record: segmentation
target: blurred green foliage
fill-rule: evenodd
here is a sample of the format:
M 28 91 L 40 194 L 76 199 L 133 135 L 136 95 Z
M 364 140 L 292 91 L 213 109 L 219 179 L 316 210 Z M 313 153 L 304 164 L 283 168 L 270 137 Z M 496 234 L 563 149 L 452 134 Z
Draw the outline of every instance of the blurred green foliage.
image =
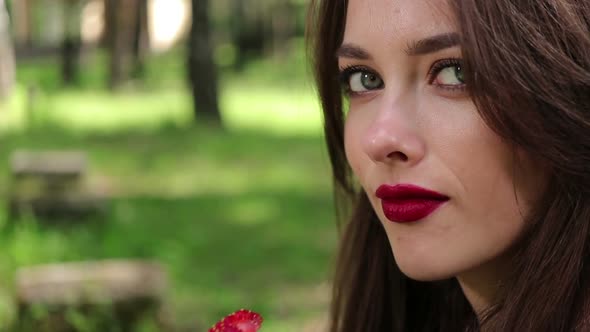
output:
M 325 282 L 328 278 L 336 242 L 336 232 L 333 219 L 329 168 L 320 132 L 321 124 L 302 51 L 298 46 L 299 51 L 288 59 L 259 60 L 249 64 L 242 73 L 222 72 L 222 111 L 228 130 L 220 132 L 195 124 L 185 83 L 181 50 L 149 59 L 146 81 L 133 83 L 113 95 L 104 87 L 105 59 L 100 53 L 86 59 L 81 87 L 65 90 L 60 87 L 57 67 L 52 59 L 19 64 L 18 90 L 0 111 L 0 194 L 6 198 L 10 186 L 9 155 L 17 149 L 83 149 L 88 153 L 91 164 L 87 180 L 112 195 L 111 207 L 105 218 L 71 226 L 44 224 L 32 217 L 9 221 L 4 206 L 0 207 L 0 222 L 5 226 L 0 235 L 0 317 L 0 325 L 6 325 L 14 316 L 12 280 L 17 267 L 43 263 L 110 258 L 150 258 L 162 262 L 170 274 L 171 286 L 168 300 L 177 324 L 187 331 L 201 331 L 226 314 L 243 307 L 260 312 L 266 318 L 262 331 L 299 331 L 306 321 L 323 315 L 327 307 Z M 32 99 L 26 91 L 35 91 Z
M 145 80 L 130 82 L 123 90 L 113 94 L 106 87 L 106 57 L 99 52 L 84 59 L 85 64 L 80 87 L 62 89 L 56 59 L 41 59 L 20 64 L 17 73 L 18 85 L 14 96 L 2 108 L 6 108 L 7 112 L 0 113 L 0 132 L 19 130 L 28 126 L 58 126 L 78 132 L 98 131 L 105 132 L 132 130 L 153 130 L 165 127 L 189 127 L 195 123 L 191 98 L 187 91 L 182 49 L 154 57 L 148 62 Z M 293 53 L 290 58 L 252 61 L 242 73 L 237 74 L 228 69 L 221 72 L 221 106 L 225 125 L 230 129 L 260 129 L 282 135 L 320 135 L 321 121 L 302 47 L 301 42 L 294 42 L 298 51 Z

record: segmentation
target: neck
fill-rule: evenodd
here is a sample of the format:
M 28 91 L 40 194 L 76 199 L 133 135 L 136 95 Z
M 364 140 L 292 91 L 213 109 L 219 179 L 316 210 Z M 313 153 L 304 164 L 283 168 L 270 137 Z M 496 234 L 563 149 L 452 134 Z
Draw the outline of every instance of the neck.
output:
M 505 264 L 501 264 L 497 262 L 493 263 L 489 263 L 472 270 L 468 271 L 457 276 L 457 279 L 465 296 L 471 305 L 479 320 L 481 319 L 486 310 L 490 308 L 495 303 L 500 286 L 501 281 L 506 274 L 501 271 L 505 271 Z
M 493 303 L 497 287 L 489 283 L 482 283 L 480 279 L 475 280 L 467 276 L 462 276 L 457 278 L 464 294 L 480 321 L 483 314 Z

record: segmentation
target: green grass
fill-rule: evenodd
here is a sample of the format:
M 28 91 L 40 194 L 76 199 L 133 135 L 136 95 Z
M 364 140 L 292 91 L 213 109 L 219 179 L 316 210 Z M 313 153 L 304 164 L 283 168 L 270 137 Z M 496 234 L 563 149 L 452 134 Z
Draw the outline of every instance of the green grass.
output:
M 185 83 L 185 73 L 182 49 L 156 56 L 147 64 L 145 81 L 132 81 L 119 92 L 114 94 L 106 89 L 106 58 L 100 53 L 85 56 L 84 71 L 77 88 L 62 88 L 59 82 L 59 68 L 57 60 L 47 59 L 21 64 L 17 73 L 19 83 L 12 98 L 0 106 L 0 132 L 22 130 L 27 127 L 53 123 L 70 130 L 88 132 L 108 132 L 132 130 L 154 130 L 163 126 L 184 127 L 192 125 L 195 121 L 192 108 L 192 102 Z M 260 130 L 281 135 L 319 135 L 321 130 L 321 118 L 304 55 L 300 48 L 288 59 L 260 60 L 252 63 L 240 74 L 227 71 L 221 71 L 220 106 L 226 127 L 231 130 L 247 129 Z
M 37 94 L 31 112 L 27 113 L 27 100 L 25 88 L 19 87 L 10 103 L 4 106 L 7 114 L 0 114 L 0 131 L 17 130 L 45 123 L 57 123 L 62 127 L 73 131 L 111 133 L 116 131 L 137 130 L 155 130 L 163 126 L 182 127 L 190 126 L 194 121 L 190 96 L 182 89 L 166 89 L 150 91 L 135 91 L 113 95 L 106 91 L 86 91 L 68 90 L 50 94 Z M 291 92 L 285 89 L 261 86 L 250 86 L 245 82 L 227 84 L 222 91 L 221 106 L 226 127 L 230 129 L 246 129 L 261 130 L 281 135 L 318 135 L 321 128 L 319 114 L 316 103 L 311 92 L 303 90 Z
M 33 219 L 10 221 L 14 226 L 0 234 L 0 279 L 10 281 L 19 267 L 43 263 L 112 258 L 143 258 L 159 260 L 167 269 L 170 276 L 169 303 L 177 324 L 189 331 L 201 331 L 221 317 L 243 307 L 260 312 L 266 318 L 262 331 L 300 331 L 305 322 L 323 315 L 327 308 L 327 281 L 336 244 L 336 232 L 333 219 L 329 168 L 320 133 L 321 123 L 315 99 L 307 81 L 301 55 L 293 60 L 299 68 L 286 68 L 281 74 L 274 60 L 252 64 L 242 75 L 224 73 L 221 103 L 227 130 L 222 132 L 194 125 L 189 98 L 182 82 L 181 68 L 170 55 L 152 60 L 146 84 L 128 86 L 123 92 L 112 94 L 99 85 L 100 65 L 90 69 L 81 88 L 63 89 L 55 83 L 54 68 L 46 63 L 25 64 L 20 69 L 19 87 L 11 100 L 0 111 L 0 195 L 7 197 L 10 183 L 9 154 L 18 149 L 84 149 L 91 163 L 86 183 L 112 196 L 110 208 L 103 219 L 68 227 L 44 224 Z M 14 317 L 13 290 L 9 281 L 0 284 L 0 327 Z M 32 107 L 33 116 L 27 116 L 26 84 L 35 84 L 39 89 Z M 7 223 L 4 207 L 0 207 L 0 221 Z M 152 73 L 157 66 L 164 72 Z

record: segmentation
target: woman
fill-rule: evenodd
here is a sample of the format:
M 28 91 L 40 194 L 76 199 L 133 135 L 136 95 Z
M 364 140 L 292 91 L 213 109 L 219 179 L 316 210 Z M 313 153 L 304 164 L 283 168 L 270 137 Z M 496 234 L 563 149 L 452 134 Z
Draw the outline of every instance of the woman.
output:
M 576 0 L 314 0 L 311 7 L 310 42 L 339 202 L 352 207 L 344 229 L 335 277 L 331 322 L 331 332 L 405 331 L 590 331 L 589 289 L 590 271 L 590 1 Z

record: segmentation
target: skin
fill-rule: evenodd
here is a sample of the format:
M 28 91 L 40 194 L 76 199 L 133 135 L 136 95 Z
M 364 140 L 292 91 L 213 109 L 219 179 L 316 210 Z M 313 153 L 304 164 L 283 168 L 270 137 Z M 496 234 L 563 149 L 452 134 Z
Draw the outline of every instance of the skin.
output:
M 360 67 L 344 75 L 345 88 L 351 89 L 345 131 L 345 146 L 347 158 L 354 173 L 367 195 L 386 232 L 397 264 L 403 273 L 416 280 L 431 281 L 456 277 L 477 313 L 492 303 L 499 282 L 509 269 L 509 250 L 526 227 L 526 215 L 543 190 L 544 174 L 539 165 L 521 151 L 508 145 L 484 123 L 460 79 L 460 60 L 441 69 L 436 64 L 449 59 L 461 59 L 461 47 L 457 45 L 421 54 L 408 54 L 408 47 L 425 38 L 459 31 L 445 0 L 350 0 L 343 44 L 337 60 L 342 71 L 352 66 Z M 446 195 L 451 199 L 423 220 L 402 224 L 389 221 L 384 214 L 376 190 L 382 184 L 396 185 L 401 183 L 417 185 Z M 371 79 L 363 81 L 360 76 L 366 73 Z

